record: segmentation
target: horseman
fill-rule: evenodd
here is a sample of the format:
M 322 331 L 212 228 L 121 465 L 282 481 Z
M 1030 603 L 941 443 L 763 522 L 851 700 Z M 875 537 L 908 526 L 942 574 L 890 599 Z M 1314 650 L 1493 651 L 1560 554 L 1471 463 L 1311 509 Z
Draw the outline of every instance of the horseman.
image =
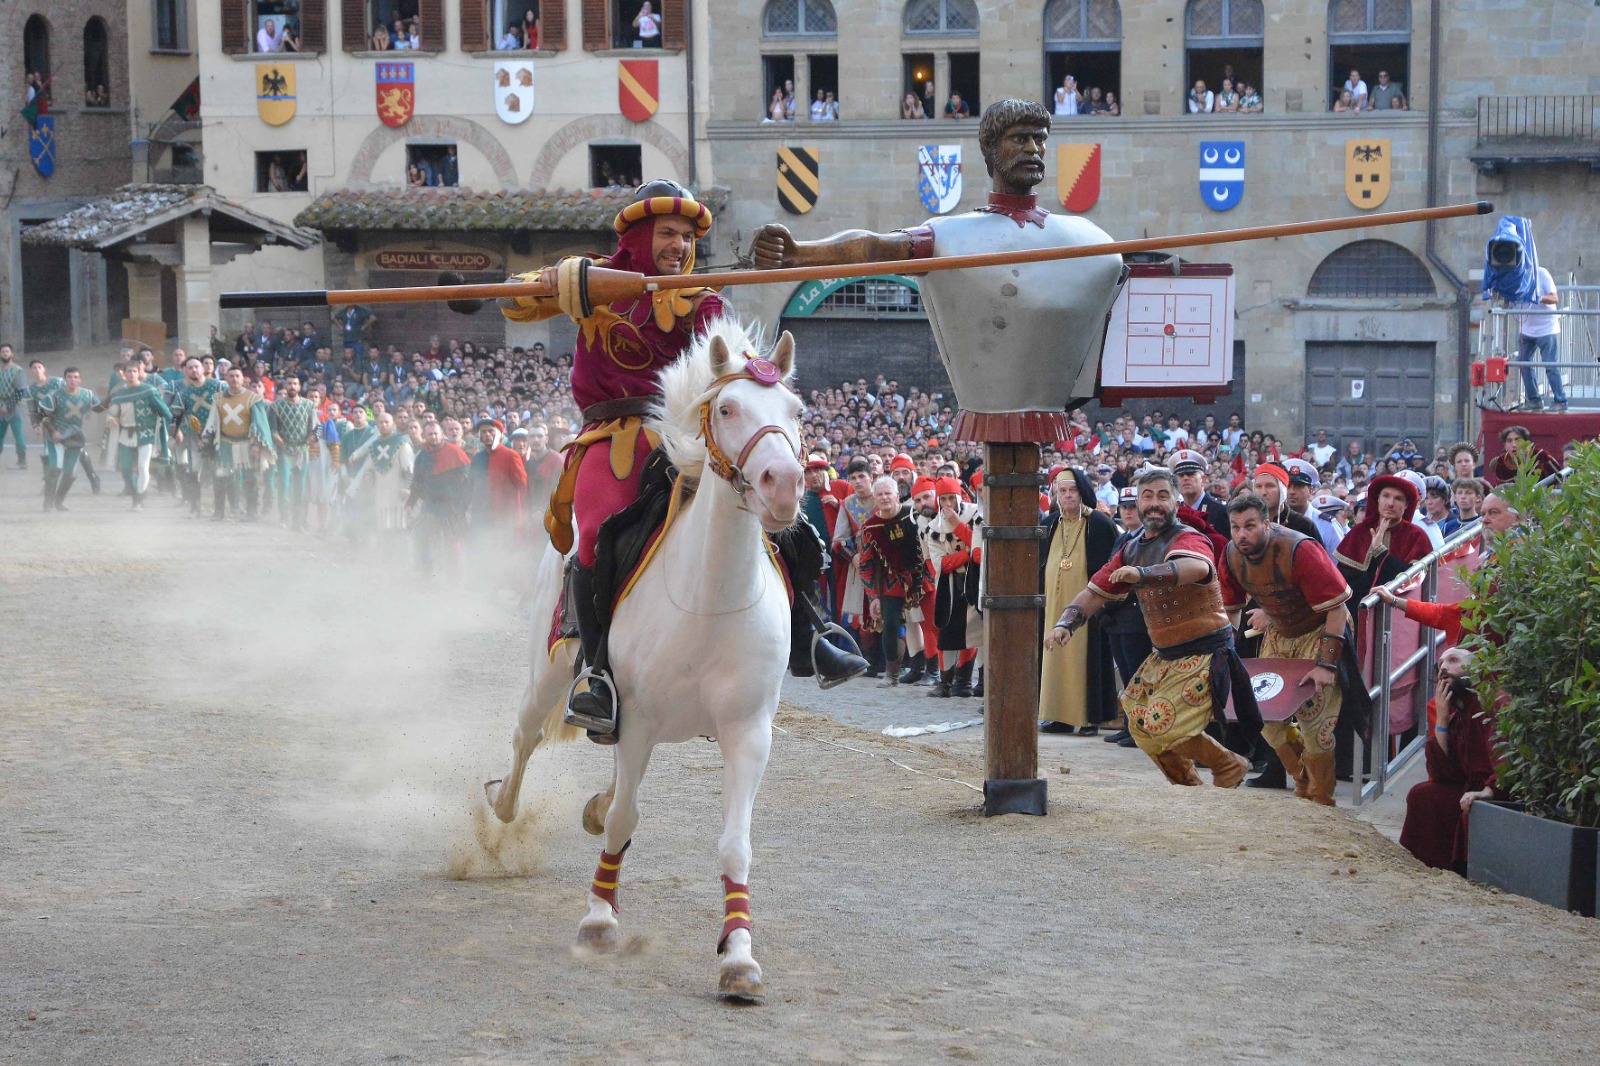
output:
M 571 376 L 574 400 L 582 411 L 584 428 L 569 445 L 561 477 L 550 499 L 544 523 L 554 546 L 564 553 L 573 548 L 575 523 L 577 554 L 570 568 L 568 588 L 591 681 L 584 689 L 575 688 L 568 702 L 568 719 L 602 743 L 615 743 L 618 709 L 605 654 L 605 636 L 612 604 L 598 602 L 595 563 L 602 524 L 635 500 L 646 459 L 658 442 L 642 421 L 660 394 L 658 374 L 687 351 L 696 336 L 725 311 L 722 299 L 708 288 L 689 288 L 649 293 L 597 307 L 587 305 L 583 277 L 590 264 L 654 276 L 688 274 L 694 268 L 695 242 L 705 236 L 713 223 L 710 211 L 677 183 L 656 179 L 639 187 L 632 201 L 614 217 L 619 249 L 606 258 L 572 257 L 514 280 L 542 282 L 555 296 L 503 298 L 501 312 L 512 322 L 534 322 L 565 313 L 580 327 Z M 787 534 L 777 539 L 795 588 L 791 671 L 808 677 L 813 653 L 824 683 L 836 683 L 865 671 L 865 662 L 820 640 L 804 640 L 806 655 L 799 655 L 803 635 L 811 633 L 815 609 L 799 591 L 810 586 L 807 562 L 820 565 L 821 549 Z

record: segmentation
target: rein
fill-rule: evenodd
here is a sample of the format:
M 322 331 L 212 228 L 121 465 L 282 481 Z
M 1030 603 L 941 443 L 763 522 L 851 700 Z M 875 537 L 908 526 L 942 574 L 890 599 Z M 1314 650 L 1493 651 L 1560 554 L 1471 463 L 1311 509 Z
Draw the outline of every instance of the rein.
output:
M 727 482 L 742 499 L 751 486 L 744 476 L 743 468 L 755 446 L 768 434 L 777 434 L 783 437 L 786 444 L 791 443 L 785 428 L 771 424 L 758 428 L 746 442 L 735 459 L 731 460 L 716 442 L 712 429 L 712 408 L 723 386 L 737 380 L 750 380 L 767 387 L 776 386 L 782 387 L 782 375 L 776 365 L 766 358 L 750 358 L 742 371 L 722 375 L 710 382 L 709 394 L 700 407 L 700 436 L 707 448 L 707 465 L 721 479 Z M 797 459 L 801 453 L 796 446 L 795 452 Z

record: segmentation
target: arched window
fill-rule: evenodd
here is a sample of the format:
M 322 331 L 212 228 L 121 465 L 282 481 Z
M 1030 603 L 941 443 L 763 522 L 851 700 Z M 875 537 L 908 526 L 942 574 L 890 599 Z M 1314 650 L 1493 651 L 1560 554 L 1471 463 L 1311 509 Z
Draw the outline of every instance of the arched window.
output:
M 51 69 L 49 49 L 49 27 L 43 16 L 33 15 L 27 19 L 24 28 L 23 39 L 25 74 L 36 75 L 43 80 L 49 80 Z
M 1262 89 L 1264 14 L 1262 0 L 1189 0 L 1185 14 L 1186 75 L 1184 88 L 1187 100 L 1197 81 L 1204 81 L 1206 93 L 1220 92 L 1223 79 L 1228 78 L 1236 84 L 1243 81 L 1259 93 Z M 1186 102 L 1185 111 L 1192 110 Z
M 1384 240 L 1369 239 L 1353 242 L 1336 249 L 1317 266 L 1308 287 L 1308 297 L 1377 298 L 1435 296 L 1436 289 L 1428 269 L 1419 258 L 1403 246 Z
M 1102 102 L 1106 93 L 1120 94 L 1120 62 L 1121 28 L 1120 7 L 1117 0 L 1050 0 L 1044 8 L 1045 104 L 1051 107 L 1067 76 L 1072 76 L 1076 90 L 1088 105 L 1093 89 L 1100 88 Z
M 1409 109 L 1410 103 L 1405 86 L 1408 79 L 1411 30 L 1411 6 L 1409 0 L 1330 0 L 1328 11 L 1328 29 L 1330 86 L 1329 107 L 1347 84 L 1355 86 L 1355 92 L 1363 82 L 1368 90 L 1365 107 L 1375 110 Z M 1354 83 L 1349 80 L 1352 70 L 1360 76 Z
M 829 0 L 769 0 L 763 14 L 763 36 L 770 37 L 795 36 L 837 36 L 837 16 Z
M 83 36 L 84 88 L 84 103 L 86 107 L 107 107 L 111 105 L 110 65 L 107 27 L 103 19 L 97 16 L 92 18 L 85 24 Z
M 978 14 L 975 0 L 908 0 L 904 10 L 904 32 L 909 34 L 977 34 L 979 26 Z

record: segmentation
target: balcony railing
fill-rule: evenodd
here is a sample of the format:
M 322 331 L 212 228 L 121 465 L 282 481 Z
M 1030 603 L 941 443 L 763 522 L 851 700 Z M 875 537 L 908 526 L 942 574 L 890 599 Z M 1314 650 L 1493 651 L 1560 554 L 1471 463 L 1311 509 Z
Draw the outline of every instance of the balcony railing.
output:
M 1566 141 L 1591 142 L 1596 140 L 1596 113 L 1600 108 L 1600 95 L 1569 95 L 1563 96 L 1479 97 L 1477 103 L 1477 136 L 1480 144 L 1509 139 L 1537 141 Z

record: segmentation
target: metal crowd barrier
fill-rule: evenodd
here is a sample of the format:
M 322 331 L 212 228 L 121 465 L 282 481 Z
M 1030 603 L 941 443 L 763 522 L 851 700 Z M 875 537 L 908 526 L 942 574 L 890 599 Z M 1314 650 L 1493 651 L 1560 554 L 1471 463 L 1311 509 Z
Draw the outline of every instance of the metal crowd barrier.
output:
M 1478 333 L 1479 362 L 1490 357 L 1507 359 L 1507 381 L 1485 386 L 1479 401 L 1486 406 L 1509 410 L 1525 401 L 1522 368 L 1532 369 L 1542 392 L 1549 392 L 1544 368 L 1553 368 L 1562 376 L 1570 408 L 1600 410 L 1600 307 L 1588 306 L 1600 292 L 1600 286 L 1558 285 L 1558 293 L 1563 303 L 1560 307 L 1517 309 L 1499 306 L 1486 309 Z M 1560 323 L 1555 362 L 1521 361 L 1520 318 L 1524 316 L 1558 316 Z
M 1443 632 L 1423 628 L 1384 603 L 1373 590 L 1357 606 L 1359 628 L 1364 629 L 1366 647 L 1358 655 L 1374 708 L 1368 740 L 1356 736 L 1349 795 L 1350 805 L 1358 807 L 1382 797 L 1390 781 L 1406 771 L 1422 753 L 1428 734 L 1425 711 L 1444 638 Z M 1420 577 L 1419 599 L 1429 602 L 1440 601 L 1441 571 L 1455 599 L 1445 595 L 1444 602 L 1460 602 L 1468 592 L 1454 575 L 1457 568 L 1475 569 L 1483 550 L 1483 532 L 1479 520 L 1454 533 L 1438 548 L 1382 587 L 1398 595 Z M 1401 735 L 1416 733 L 1398 747 L 1394 744 L 1394 695 L 1398 689 L 1412 705 L 1414 729 L 1401 730 Z M 1396 664 L 1396 612 L 1406 627 L 1415 627 L 1419 636 L 1414 650 L 1401 649 L 1403 658 Z M 1538 482 L 1540 487 L 1552 487 L 1570 473 L 1569 467 Z

